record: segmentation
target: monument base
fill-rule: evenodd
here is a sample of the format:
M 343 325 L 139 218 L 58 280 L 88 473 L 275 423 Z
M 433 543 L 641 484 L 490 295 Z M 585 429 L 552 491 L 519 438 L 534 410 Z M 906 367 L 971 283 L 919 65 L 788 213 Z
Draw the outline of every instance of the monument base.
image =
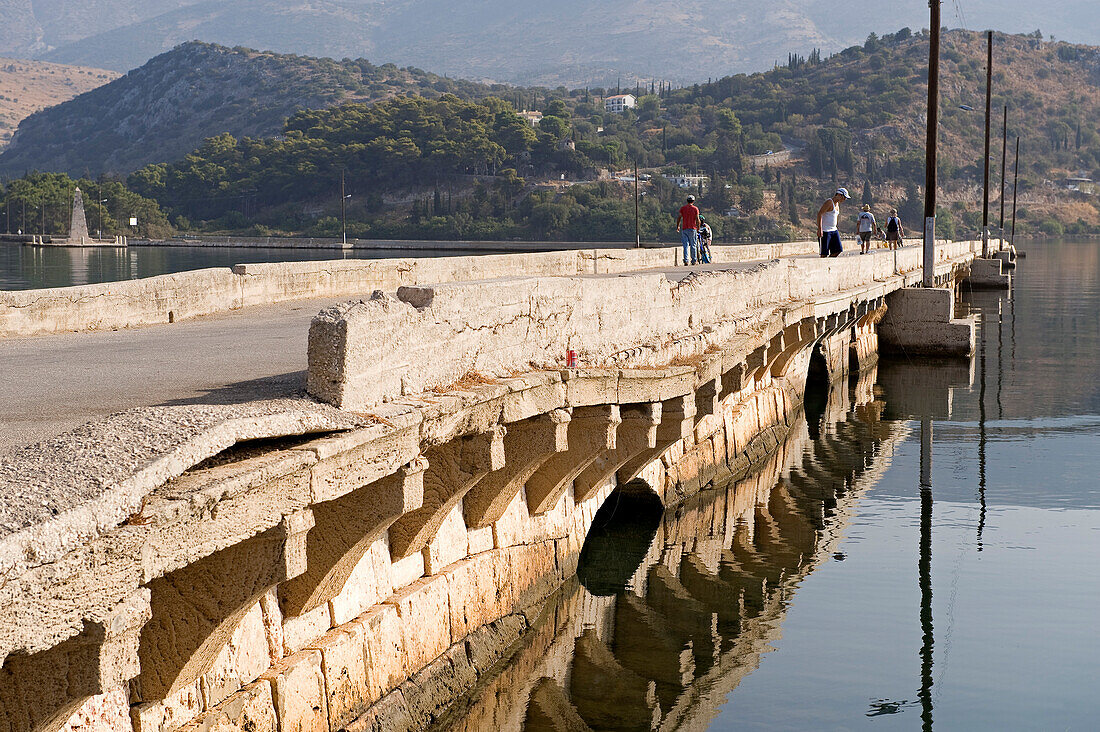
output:
M 89 248 L 95 247 L 116 248 L 128 246 L 128 237 L 122 236 L 116 236 L 109 240 L 105 239 L 96 239 L 89 237 L 82 237 L 78 239 L 68 238 L 63 239 L 32 236 L 31 241 L 24 243 L 33 246 Z

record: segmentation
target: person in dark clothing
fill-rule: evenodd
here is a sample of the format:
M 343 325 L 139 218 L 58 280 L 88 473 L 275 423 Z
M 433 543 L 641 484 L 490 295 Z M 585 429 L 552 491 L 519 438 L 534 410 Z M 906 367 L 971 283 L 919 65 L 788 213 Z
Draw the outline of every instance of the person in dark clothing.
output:
M 700 262 L 703 264 L 710 264 L 712 260 L 711 251 L 711 245 L 713 233 L 711 228 L 703 216 L 700 216 L 699 243 L 699 248 Z
M 896 249 L 903 244 L 904 233 L 897 209 L 890 209 L 890 215 L 886 222 L 885 236 L 888 248 L 892 249 Z

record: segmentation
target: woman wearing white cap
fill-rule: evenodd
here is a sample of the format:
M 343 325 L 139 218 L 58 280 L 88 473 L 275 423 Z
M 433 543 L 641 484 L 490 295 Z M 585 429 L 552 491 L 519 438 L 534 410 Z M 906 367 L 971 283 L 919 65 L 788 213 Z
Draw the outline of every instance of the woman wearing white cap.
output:
M 817 216 L 818 232 L 820 247 L 820 254 L 822 258 L 839 256 L 843 249 L 839 233 L 838 226 L 840 211 L 840 203 L 851 198 L 847 190 L 841 186 L 831 198 L 826 200 L 820 209 Z

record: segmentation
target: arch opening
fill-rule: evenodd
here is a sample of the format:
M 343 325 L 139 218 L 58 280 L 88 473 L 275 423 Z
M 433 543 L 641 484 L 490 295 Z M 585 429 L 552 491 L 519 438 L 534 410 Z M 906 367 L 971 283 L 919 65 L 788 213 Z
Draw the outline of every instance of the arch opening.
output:
M 817 440 L 820 434 L 821 423 L 827 407 L 831 383 L 827 361 L 822 350 L 822 345 L 820 340 L 814 347 L 811 355 L 804 398 L 804 407 L 809 434 L 811 440 Z
M 622 592 L 628 585 L 648 553 L 658 529 L 665 509 L 659 497 L 645 481 L 636 479 L 614 489 L 596 514 L 580 555 L 577 573 L 581 583 L 593 595 L 606 597 Z

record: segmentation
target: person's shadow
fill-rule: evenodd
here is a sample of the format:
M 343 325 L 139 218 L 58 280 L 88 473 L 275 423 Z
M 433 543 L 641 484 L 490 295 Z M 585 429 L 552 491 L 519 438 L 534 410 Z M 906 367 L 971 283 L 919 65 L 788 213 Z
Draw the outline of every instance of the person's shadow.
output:
M 303 370 L 275 376 L 238 382 L 206 390 L 204 394 L 162 402 L 159 406 L 173 406 L 202 404 L 219 405 L 239 404 L 254 401 L 306 395 L 305 391 L 308 371 Z

